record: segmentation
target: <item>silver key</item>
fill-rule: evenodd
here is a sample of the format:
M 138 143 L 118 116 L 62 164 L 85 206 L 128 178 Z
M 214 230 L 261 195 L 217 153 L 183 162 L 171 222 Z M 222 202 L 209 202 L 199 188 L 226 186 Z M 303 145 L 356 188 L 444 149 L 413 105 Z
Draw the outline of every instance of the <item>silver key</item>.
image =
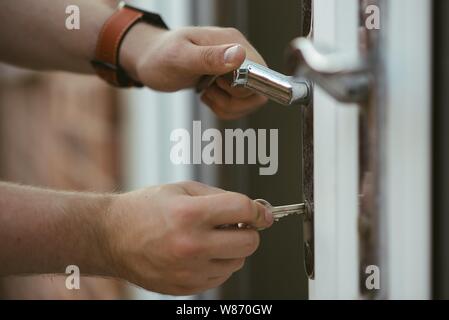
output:
M 278 221 L 283 218 L 292 215 L 296 214 L 299 215 L 305 214 L 305 205 L 304 203 L 298 204 L 279 206 L 273 206 L 267 201 L 262 199 L 258 199 L 254 201 L 257 202 L 263 205 L 267 208 L 270 209 L 273 214 L 275 222 L 276 221 Z

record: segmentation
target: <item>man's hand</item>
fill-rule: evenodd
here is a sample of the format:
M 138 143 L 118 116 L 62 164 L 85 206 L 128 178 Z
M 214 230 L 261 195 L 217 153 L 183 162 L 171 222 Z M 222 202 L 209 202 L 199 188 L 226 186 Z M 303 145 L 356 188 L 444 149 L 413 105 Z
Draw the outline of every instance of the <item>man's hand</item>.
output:
M 189 27 L 171 31 L 164 30 L 141 23 L 134 27 L 125 38 L 121 51 L 121 64 L 133 78 L 156 90 L 170 92 L 192 87 L 196 85 L 201 77 L 205 75 L 224 75 L 236 69 L 248 58 L 260 64 L 265 65 L 265 61 L 238 30 L 231 28 L 203 27 Z M 202 96 L 202 101 L 210 107 L 221 119 L 230 120 L 245 116 L 267 102 L 266 98 L 249 90 L 240 88 L 232 88 L 228 80 L 224 78 L 219 78 L 216 83 L 205 91 Z
M 78 265 L 82 274 L 122 278 L 147 289 L 163 293 L 182 295 L 197 293 L 220 285 L 242 266 L 246 258 L 258 248 L 259 236 L 256 229 L 270 227 L 273 222 L 273 215 L 261 205 L 240 194 L 229 192 L 192 182 L 156 187 L 120 195 L 62 192 L 0 183 L 0 276 L 24 274 L 53 274 L 64 273 L 68 265 Z M 245 223 L 250 228 L 240 229 L 234 227 L 238 223 Z
M 105 216 L 104 223 L 110 250 L 114 275 L 128 280 L 147 289 L 163 293 L 177 295 L 188 295 L 198 293 L 219 286 L 244 265 L 245 258 L 253 254 L 259 244 L 259 233 L 254 229 L 270 227 L 274 221 L 272 215 L 261 205 L 240 194 L 228 192 L 193 182 L 189 182 L 152 188 L 117 196 L 113 199 L 109 213 Z M 229 228 L 219 228 L 225 225 L 234 225 L 239 223 L 244 223 L 252 227 L 247 229 Z
M 9 49 L 0 51 L 0 60 L 24 67 L 40 70 L 62 70 L 81 73 L 94 73 L 91 62 L 94 58 L 98 37 L 105 22 L 116 10 L 117 0 L 94 1 L 90 0 L 22 0 L 20 1 L 4 1 L 0 15 L 2 30 L 14 30 L 14 32 L 0 32 L 0 47 Z M 144 23 L 139 23 L 128 32 L 122 44 L 120 54 L 120 64 L 131 77 L 156 90 L 170 92 L 195 86 L 203 75 L 223 75 L 232 71 L 240 66 L 246 57 L 265 66 L 264 60 L 239 31 L 232 28 L 202 27 L 190 27 L 167 31 Z M 264 104 L 267 99 L 248 90 L 231 88 L 230 83 L 221 78 L 210 88 L 204 92 L 202 99 L 220 118 L 228 120 L 245 116 Z M 68 5 L 77 5 L 83 13 L 82 28 L 76 32 L 66 29 L 64 21 L 67 17 L 65 10 Z M 30 26 L 39 26 L 39 28 L 30 28 Z

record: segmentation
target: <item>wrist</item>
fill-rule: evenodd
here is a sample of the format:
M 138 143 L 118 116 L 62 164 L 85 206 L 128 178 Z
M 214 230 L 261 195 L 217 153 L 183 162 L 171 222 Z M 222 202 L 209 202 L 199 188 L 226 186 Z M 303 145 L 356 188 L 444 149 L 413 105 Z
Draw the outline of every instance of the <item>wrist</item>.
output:
M 152 48 L 156 47 L 160 36 L 169 31 L 143 22 L 140 22 L 131 28 L 125 37 L 121 46 L 119 56 L 119 64 L 132 79 L 141 83 L 142 81 L 139 76 L 139 69 L 140 61 L 151 52 Z
M 127 221 L 125 216 L 124 216 L 129 209 L 129 204 L 126 200 L 126 194 L 114 194 L 108 196 L 104 212 L 97 222 L 99 238 L 98 241 L 100 245 L 102 253 L 100 262 L 105 276 L 124 279 L 127 275 L 125 264 L 125 257 L 128 249 L 126 244 L 127 234 L 126 228 L 122 228 L 122 226 L 126 226 Z
M 78 199 L 74 199 L 74 202 L 70 204 L 71 208 L 75 208 L 78 213 L 77 218 L 75 212 L 70 212 L 70 216 L 73 222 L 79 224 L 75 229 L 79 231 L 78 242 L 78 254 L 75 254 L 80 263 L 81 272 L 86 274 L 102 276 L 113 276 L 112 246 L 110 237 L 107 229 L 111 204 L 115 195 L 105 194 L 94 195 L 87 194 Z
M 92 224 L 95 235 L 93 241 L 96 245 L 97 257 L 93 267 L 97 269 L 95 274 L 110 277 L 119 277 L 118 264 L 118 257 L 120 256 L 117 252 L 117 239 L 119 235 L 119 230 L 117 230 L 117 216 L 115 207 L 121 195 L 117 194 L 100 195 L 97 201 L 97 213 L 94 218 L 89 222 Z

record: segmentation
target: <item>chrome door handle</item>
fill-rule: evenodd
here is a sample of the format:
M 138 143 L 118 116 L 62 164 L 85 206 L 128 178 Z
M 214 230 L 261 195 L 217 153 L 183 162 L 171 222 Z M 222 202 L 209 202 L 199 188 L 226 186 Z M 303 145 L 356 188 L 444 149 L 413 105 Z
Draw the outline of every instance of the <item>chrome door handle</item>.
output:
M 287 76 L 262 65 L 256 63 L 250 60 L 245 60 L 241 66 L 233 72 L 223 76 L 230 80 L 233 87 L 242 87 L 247 88 L 283 105 L 304 104 L 308 102 L 311 95 L 311 86 L 309 82 L 300 78 Z M 204 76 L 200 81 L 197 87 L 197 92 L 201 92 L 214 83 L 218 76 Z
M 311 87 L 308 81 L 284 75 L 254 62 L 249 60 L 245 60 L 241 67 L 234 71 L 233 76 L 233 81 L 232 85 L 236 87 L 245 87 L 261 94 L 283 105 L 289 105 L 297 103 L 303 104 L 308 102 L 311 92 Z
M 320 52 L 309 39 L 303 38 L 297 38 L 291 42 L 289 61 L 289 70 L 300 78 L 306 78 L 322 88 L 330 95 L 338 101 L 347 103 L 360 102 L 366 100 L 370 91 L 371 81 L 369 63 L 359 57 L 344 55 L 335 52 L 327 53 Z

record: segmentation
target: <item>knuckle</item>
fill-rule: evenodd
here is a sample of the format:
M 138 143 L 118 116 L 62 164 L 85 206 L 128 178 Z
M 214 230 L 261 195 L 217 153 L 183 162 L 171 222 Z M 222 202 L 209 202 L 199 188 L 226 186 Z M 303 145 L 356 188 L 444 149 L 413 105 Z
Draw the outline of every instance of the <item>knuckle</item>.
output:
M 173 221 L 176 226 L 181 227 L 191 226 L 197 223 L 196 222 L 201 220 L 201 214 L 190 201 L 182 200 L 181 199 L 172 205 L 172 209 Z
M 214 67 L 215 63 L 215 53 L 213 49 L 211 48 L 204 48 L 201 52 L 201 60 L 205 68 L 209 69 Z
M 173 254 L 176 258 L 185 259 L 189 259 L 198 257 L 203 251 L 203 249 L 201 245 L 190 239 L 186 238 L 179 237 L 175 242 L 173 246 Z

